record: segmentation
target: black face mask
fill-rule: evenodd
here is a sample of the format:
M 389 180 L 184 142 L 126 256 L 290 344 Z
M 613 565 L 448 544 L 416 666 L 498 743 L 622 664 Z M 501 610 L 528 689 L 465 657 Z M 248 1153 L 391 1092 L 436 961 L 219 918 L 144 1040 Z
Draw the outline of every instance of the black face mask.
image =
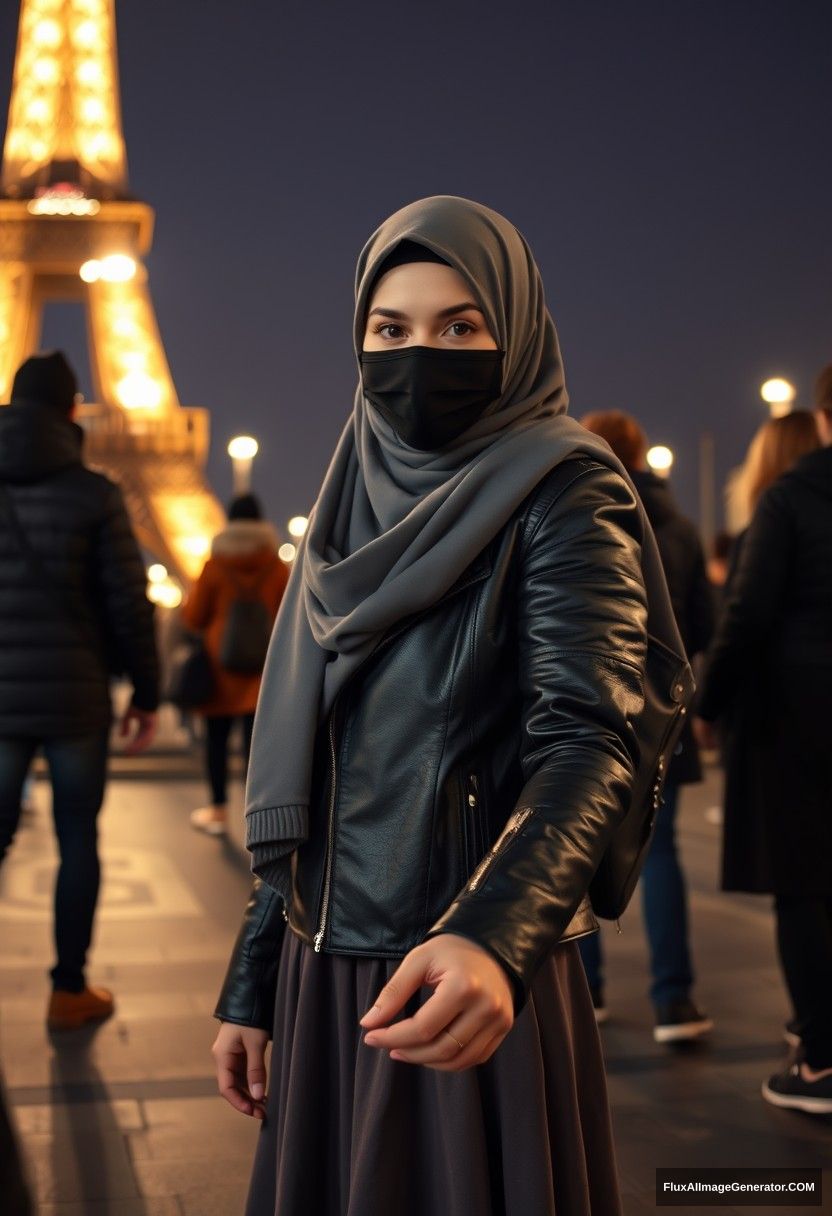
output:
M 388 351 L 362 352 L 361 357 L 362 378 L 365 395 L 406 444 L 418 450 L 428 451 L 440 449 L 453 441 L 475 423 L 489 405 L 500 396 L 503 352 L 498 350 L 451 350 L 416 346 Z

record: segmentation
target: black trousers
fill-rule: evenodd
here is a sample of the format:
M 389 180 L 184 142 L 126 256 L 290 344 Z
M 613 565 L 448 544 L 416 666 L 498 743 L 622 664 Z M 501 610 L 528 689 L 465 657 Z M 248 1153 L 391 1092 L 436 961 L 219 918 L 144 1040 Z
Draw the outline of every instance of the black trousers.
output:
M 791 895 L 778 895 L 775 899 L 778 949 L 785 980 L 795 1011 L 798 1031 L 801 1035 L 806 1063 L 815 1070 L 832 1069 L 832 897 Z
M 206 717 L 206 755 L 207 771 L 213 805 L 222 806 L 227 802 L 228 754 L 230 736 L 236 717 L 219 715 Z M 242 727 L 242 744 L 244 764 L 247 769 L 250 754 L 254 717 L 254 713 L 240 716 L 239 720 Z
M 4 857 L 14 837 L 19 822 L 23 784 L 35 754 L 42 747 L 49 768 L 53 794 L 53 815 L 60 856 L 55 892 L 54 926 L 57 962 L 51 973 L 54 988 L 81 992 L 85 985 L 85 963 L 91 939 L 100 881 L 100 868 L 97 845 L 97 818 L 103 801 L 106 779 L 108 747 L 108 731 L 93 734 L 44 740 L 30 738 L 0 738 L 0 863 Z

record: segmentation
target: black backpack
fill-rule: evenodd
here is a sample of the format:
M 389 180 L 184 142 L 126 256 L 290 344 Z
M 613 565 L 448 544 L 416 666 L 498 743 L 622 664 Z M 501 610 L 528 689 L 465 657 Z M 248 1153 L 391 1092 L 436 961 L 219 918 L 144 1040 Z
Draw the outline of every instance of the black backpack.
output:
M 644 708 L 633 724 L 639 745 L 640 758 L 630 796 L 629 808 L 617 827 L 589 887 L 590 900 L 595 914 L 606 919 L 617 920 L 627 907 L 640 875 L 652 837 L 668 768 L 686 719 L 695 688 L 692 673 L 686 658 L 649 633 L 647 648 L 644 683 Z
M 254 587 L 246 593 L 237 587 L 238 594 L 231 604 L 221 640 L 219 656 L 220 666 L 230 672 L 243 675 L 258 675 L 262 673 L 272 632 L 272 618 L 268 608 L 256 595 L 265 573 Z
M 212 699 L 215 689 L 215 680 L 211 661 L 200 634 L 186 633 L 175 648 L 171 657 L 170 670 L 163 699 L 169 701 L 182 710 L 196 710 Z
M 604 919 L 618 920 L 626 908 L 638 881 L 652 837 L 669 765 L 685 723 L 695 689 L 692 672 L 686 656 L 666 586 L 662 592 L 659 588 L 648 605 L 647 644 L 643 686 L 644 704 L 639 716 L 632 721 L 639 756 L 627 810 L 616 826 L 591 882 L 588 893 L 594 912 Z M 574 476 L 575 461 L 563 462 L 549 480 L 550 492 L 556 495 Z M 652 536 L 649 541 L 657 571 L 665 582 L 659 553 Z

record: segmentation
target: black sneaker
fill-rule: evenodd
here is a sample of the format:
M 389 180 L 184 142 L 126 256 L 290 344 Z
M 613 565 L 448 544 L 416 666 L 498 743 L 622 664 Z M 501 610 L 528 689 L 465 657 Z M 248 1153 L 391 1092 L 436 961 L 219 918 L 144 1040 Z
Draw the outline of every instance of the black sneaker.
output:
M 811 1114 L 832 1114 L 832 1074 L 815 1081 L 806 1081 L 801 1075 L 799 1062 L 784 1071 L 769 1078 L 762 1086 L 762 1095 L 765 1100 L 777 1107 L 798 1110 Z
M 713 1028 L 713 1021 L 697 1008 L 690 999 L 686 998 L 657 1006 L 657 1015 L 653 1033 L 655 1041 L 659 1043 L 670 1043 L 690 1041 L 697 1039 L 709 1033 Z
M 600 1025 L 608 1021 L 610 1015 L 605 1003 L 602 988 L 591 988 L 590 990 L 596 1024 Z

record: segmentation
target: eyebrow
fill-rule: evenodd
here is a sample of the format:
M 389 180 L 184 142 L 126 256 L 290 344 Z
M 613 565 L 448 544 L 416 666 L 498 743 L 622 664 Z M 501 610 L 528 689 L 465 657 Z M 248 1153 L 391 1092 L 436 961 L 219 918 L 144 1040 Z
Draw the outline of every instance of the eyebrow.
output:
M 436 316 L 440 319 L 444 319 L 461 312 L 473 310 L 482 313 L 480 307 L 475 303 L 468 301 L 441 310 Z M 382 308 L 374 308 L 367 316 L 379 315 L 395 320 L 406 320 L 410 319 L 408 314 L 397 310 Z

